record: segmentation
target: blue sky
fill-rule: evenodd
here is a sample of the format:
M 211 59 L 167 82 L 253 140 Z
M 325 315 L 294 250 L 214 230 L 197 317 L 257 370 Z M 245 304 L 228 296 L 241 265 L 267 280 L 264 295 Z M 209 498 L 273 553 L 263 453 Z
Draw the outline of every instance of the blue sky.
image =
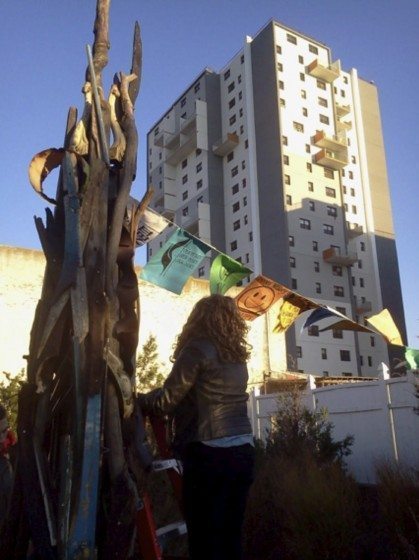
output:
M 272 17 L 330 46 L 334 59 L 340 58 L 345 71 L 355 66 L 360 76 L 378 85 L 406 319 L 410 346 L 419 347 L 419 308 L 417 292 L 419 265 L 416 246 L 419 241 L 419 112 L 418 108 L 419 74 L 419 1 L 351 0 L 344 2 L 333 0 L 302 1 L 235 0 L 113 0 L 111 7 L 110 37 L 111 45 L 109 65 L 103 76 L 108 90 L 114 72 L 130 68 L 133 24 L 138 19 L 142 30 L 144 60 L 142 86 L 137 102 L 136 115 L 140 138 L 137 178 L 132 191 L 133 196 L 141 197 L 146 180 L 146 133 L 158 118 L 206 66 L 219 70 L 242 46 L 246 35 L 254 35 Z M 0 37 L 1 67 L 3 84 L 0 96 L 1 127 L 2 211 L 0 225 L 0 244 L 33 248 L 40 248 L 33 220 L 34 215 L 44 216 L 45 203 L 32 191 L 27 178 L 27 167 L 33 155 L 42 149 L 61 146 L 67 112 L 71 105 L 82 108 L 81 90 L 86 64 L 85 45 L 93 41 L 94 0 L 34 0 L 2 0 L 0 4 L 1 30 Z M 46 190 L 54 195 L 56 177 L 46 182 Z

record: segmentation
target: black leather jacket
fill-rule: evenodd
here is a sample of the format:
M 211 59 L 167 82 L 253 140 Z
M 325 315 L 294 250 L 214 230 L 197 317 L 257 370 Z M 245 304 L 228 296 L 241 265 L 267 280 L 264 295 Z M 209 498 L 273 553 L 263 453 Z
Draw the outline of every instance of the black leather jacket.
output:
M 217 350 L 213 343 L 205 339 L 195 339 L 183 348 L 162 388 L 138 396 L 142 411 L 159 415 L 168 414 L 173 416 L 175 433 L 174 438 L 174 447 L 181 450 L 186 443 L 193 441 L 204 441 L 227 436 L 246 434 L 251 433 L 251 427 L 247 412 L 247 402 L 248 396 L 246 392 L 248 377 L 247 365 L 240 363 L 223 363 L 219 358 Z

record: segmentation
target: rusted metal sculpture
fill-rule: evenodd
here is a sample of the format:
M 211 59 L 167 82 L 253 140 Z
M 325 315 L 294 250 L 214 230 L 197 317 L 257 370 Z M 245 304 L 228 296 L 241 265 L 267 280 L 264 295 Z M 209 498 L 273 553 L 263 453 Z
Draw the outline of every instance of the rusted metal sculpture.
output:
M 41 559 L 106 558 L 129 558 L 132 550 L 139 479 L 151 460 L 143 445 L 143 425 L 134 401 L 135 356 L 139 324 L 139 292 L 133 261 L 137 223 L 152 193 L 147 192 L 141 204 L 131 199 L 127 213 L 131 185 L 135 177 L 138 136 L 134 116 L 134 105 L 139 91 L 141 76 L 141 42 L 139 25 L 135 25 L 131 73 L 115 76 L 108 101 L 104 98 L 101 74 L 108 61 L 109 40 L 108 29 L 110 0 L 97 0 L 93 52 L 88 48 L 88 64 L 83 92 L 85 99 L 83 114 L 77 123 L 77 110 L 70 107 L 63 148 L 46 150 L 35 157 L 30 165 L 30 180 L 35 189 L 54 205 L 54 211 L 46 209 L 46 222 L 34 218 L 46 259 L 46 266 L 41 298 L 37 307 L 31 333 L 26 383 L 19 397 L 18 435 L 19 441 L 15 483 L 9 516 L 2 537 L 2 553 L 7 559 L 25 558 L 29 547 Z M 52 168 L 61 165 L 55 200 L 43 194 L 42 181 Z M 109 148 L 111 131 L 114 143 Z

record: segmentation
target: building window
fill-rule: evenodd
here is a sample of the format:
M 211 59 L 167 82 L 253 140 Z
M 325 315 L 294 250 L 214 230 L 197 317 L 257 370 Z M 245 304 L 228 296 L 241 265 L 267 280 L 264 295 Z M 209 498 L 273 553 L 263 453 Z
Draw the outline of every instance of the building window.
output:
M 296 354 L 297 358 L 302 358 L 302 347 L 300 346 L 296 346 Z
M 197 198 L 197 204 L 203 203 L 204 201 L 204 197 L 203 195 Z
M 370 343 L 371 347 L 375 347 L 375 340 L 374 336 L 370 336 Z
M 308 336 L 313 336 L 318 337 L 319 335 L 319 329 L 317 325 L 312 325 L 308 327 L 307 332 Z
M 186 97 L 182 99 L 181 102 L 180 106 L 183 107 L 186 105 Z
M 297 288 L 297 279 L 293 278 L 291 280 L 291 288 L 294 290 L 298 289 Z
M 240 84 L 242 81 L 242 77 L 240 73 L 238 76 L 238 83 Z
M 304 132 L 304 128 L 303 124 L 299 123 L 294 121 L 293 124 L 293 128 L 298 132 Z
M 300 73 L 300 79 L 301 81 L 305 81 L 305 75 L 304 73 Z
M 318 261 L 314 261 L 314 271 L 316 272 L 320 272 L 320 266 Z
M 289 156 L 287 155 L 283 155 L 283 164 L 285 165 L 289 165 Z
M 290 176 L 285 174 L 284 177 L 284 182 L 286 185 L 290 185 L 291 183 L 291 181 Z
M 364 288 L 365 287 L 364 278 L 360 277 L 362 278 L 359 278 L 359 284 L 361 288 Z
M 295 45 L 297 44 L 297 38 L 295 36 L 288 33 L 287 34 L 287 41 Z
M 187 159 L 184 159 L 182 162 L 181 167 L 184 168 L 187 166 Z
M 337 208 L 333 206 L 327 206 L 327 215 L 333 217 L 337 217 Z
M 238 97 L 240 101 L 241 99 L 242 101 L 242 94 L 243 96 L 242 91 L 239 91 Z
M 300 218 L 299 221 L 301 230 L 302 229 L 310 230 L 311 228 L 311 224 L 310 220 L 304 218 Z
M 247 181 L 245 177 L 243 180 L 242 178 L 242 187 L 245 188 L 246 188 L 247 184 Z
M 353 172 L 351 171 L 350 170 L 348 174 L 349 178 L 349 179 L 353 179 L 354 175 L 353 177 Z
M 242 170 L 243 170 L 247 167 L 246 166 L 245 160 L 242 160 L 241 165 Z
M 282 81 L 278 81 L 278 86 L 280 90 L 284 90 L 284 82 Z
M 356 162 L 356 158 L 355 156 L 351 156 L 351 163 L 355 164 Z
M 323 232 L 326 234 L 330 235 L 334 235 L 334 227 L 331 225 L 327 224 L 323 224 Z
M 229 102 L 228 107 L 229 105 L 229 109 L 233 108 L 235 106 L 236 102 L 235 98 L 233 97 Z
M 344 307 L 340 307 L 336 306 L 336 311 L 337 311 L 342 314 L 345 315 L 346 315 L 346 308 Z
M 338 265 L 333 265 L 332 268 L 332 274 L 335 276 L 337 276 L 341 277 L 343 273 L 343 271 L 342 266 Z
M 240 134 L 243 134 L 244 133 L 244 129 L 243 125 L 240 125 Z
M 305 152 L 307 153 L 311 153 L 311 148 L 309 144 L 305 144 Z
M 289 245 L 290 247 L 294 247 L 295 245 L 295 241 L 294 236 L 290 235 L 289 235 L 288 239 L 289 241 Z
M 243 199 L 243 206 L 247 206 L 247 196 L 244 196 Z
M 182 184 L 183 184 L 187 183 L 188 179 L 188 175 L 187 174 L 183 176 L 182 179 Z
M 249 241 L 252 242 L 253 240 L 253 232 L 249 232 Z
M 290 255 L 289 260 L 290 269 L 291 268 L 296 268 L 296 261 L 295 257 L 291 257 Z
M 306 167 L 307 171 L 311 173 L 312 171 L 312 164 L 307 162 L 306 165 Z
M 236 230 L 240 229 L 240 220 L 236 220 L 238 221 L 233 222 L 233 231 L 237 231 Z
M 277 70 L 281 72 L 283 71 L 283 67 L 282 63 L 278 62 L 277 65 Z
M 234 90 L 235 86 L 235 82 L 233 80 L 228 86 L 228 93 L 230 93 Z
M 361 259 L 359 259 L 358 262 L 358 269 L 362 269 L 363 267 L 363 263 Z
M 309 210 L 311 211 L 315 211 L 315 202 L 311 200 L 310 200 L 308 204 L 309 204 Z
M 325 192 L 326 196 L 334 198 L 336 198 L 336 190 L 333 188 L 329 187 L 325 187 Z
M 292 205 L 292 196 L 290 195 L 286 195 L 286 205 Z
M 243 115 L 243 108 L 240 108 L 239 111 L 239 117 L 242 117 Z
M 332 329 L 332 332 L 333 338 L 338 339 L 343 339 L 343 331 L 340 329 Z
M 283 145 L 286 145 L 284 146 L 288 145 L 288 140 L 286 136 L 282 136 L 282 141 Z
M 334 295 L 338 297 L 344 297 L 344 288 L 341 286 L 336 286 L 335 284 L 334 289 Z
M 326 85 L 324 81 L 317 79 L 317 87 L 322 90 L 326 90 Z
M 230 243 L 230 247 L 231 251 L 233 251 L 237 250 L 237 241 L 233 241 Z
M 238 201 L 236 202 L 232 205 L 232 209 L 233 213 L 237 212 L 240 208 L 240 202 Z
M 244 224 L 247 225 L 248 223 L 248 218 L 247 214 L 245 215 L 244 216 Z
M 354 205 L 352 205 L 352 213 L 356 215 L 357 213 L 357 207 Z
M 281 98 L 280 97 L 279 103 L 281 107 L 285 107 L 286 105 L 285 99 Z
M 340 357 L 341 361 L 350 361 L 351 359 L 350 355 L 350 351 L 348 350 L 340 350 Z
M 312 244 L 312 248 L 314 252 L 318 252 L 318 243 L 317 241 L 313 241 Z
M 229 162 L 233 160 L 234 158 L 234 152 L 230 152 L 227 156 L 227 162 Z
M 365 252 L 365 242 L 361 241 L 360 244 L 360 250 L 363 252 Z
M 328 117 L 325 115 L 320 114 L 319 117 L 320 122 L 324 124 L 329 124 L 330 120 L 329 122 L 329 117 Z
M 236 116 L 235 114 L 231 116 L 229 120 L 229 124 L 232 125 L 236 122 Z
M 237 193 L 239 190 L 239 186 L 240 185 L 236 184 L 232 186 L 232 193 L 233 195 Z
M 318 103 L 319 105 L 324 107 L 328 107 L 328 104 L 327 99 L 326 99 L 322 97 L 318 97 Z
M 324 167 L 324 176 L 327 178 L 334 179 L 334 170 L 330 168 L 326 167 Z
M 236 166 L 231 169 L 231 176 L 233 177 L 237 175 L 238 173 L 238 166 Z
M 186 119 L 186 117 L 187 113 L 185 112 L 181 114 L 180 119 Z
M 182 215 L 185 217 L 186 216 L 188 216 L 189 212 L 188 207 L 185 207 L 182 211 Z
M 196 167 L 196 171 L 197 173 L 201 171 L 202 169 L 202 162 L 199 162 Z
M 315 285 L 315 291 L 317 294 L 321 294 L 321 284 L 320 282 L 316 282 Z
M 246 253 L 245 258 L 246 263 L 249 263 L 250 262 L 250 258 L 249 253 Z
M 249 144 L 248 143 L 248 139 L 246 139 L 245 142 L 245 149 L 247 149 Z
M 318 48 L 315 46 L 311 44 L 309 44 L 309 51 L 314 54 L 318 54 Z
M 306 91 L 307 90 L 302 89 L 301 92 L 301 97 L 302 99 L 306 99 L 307 96 Z
M 195 84 L 194 88 L 194 92 L 197 93 L 200 89 L 200 84 L 199 82 Z
M 188 191 L 184 191 L 182 194 L 182 200 L 186 200 L 188 197 Z
M 314 186 L 313 182 L 310 182 L 309 180 L 308 185 L 308 190 L 309 192 L 313 192 L 314 190 Z
M 304 64 L 304 60 L 303 56 L 299 55 L 298 57 L 298 61 L 300 64 Z
M 373 363 L 372 361 L 372 357 L 370 356 L 369 355 L 367 359 L 368 361 L 368 366 L 371 367 L 372 367 Z
M 224 74 L 224 80 L 227 80 L 230 76 L 230 69 L 228 69 Z
M 199 267 L 198 271 L 198 275 L 200 278 L 204 276 L 205 274 L 205 266 L 201 266 L 203 267 Z
M 276 53 L 278 54 L 282 54 L 282 50 L 280 45 L 276 45 Z
M 327 349 L 325 348 L 321 348 L 321 358 L 325 360 L 326 358 L 327 360 Z
M 197 181 L 196 186 L 199 191 L 200 187 L 201 189 L 203 185 L 203 180 L 201 179 Z
M 350 194 L 353 198 L 355 195 L 355 190 L 354 188 L 350 188 Z

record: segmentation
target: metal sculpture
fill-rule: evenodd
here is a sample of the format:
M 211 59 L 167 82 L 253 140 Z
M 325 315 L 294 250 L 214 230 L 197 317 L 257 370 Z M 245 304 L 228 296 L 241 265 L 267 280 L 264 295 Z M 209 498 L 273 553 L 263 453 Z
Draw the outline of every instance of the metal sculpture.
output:
M 29 549 L 41 559 L 128 558 L 132 552 L 141 477 L 151 460 L 143 444 L 144 436 L 141 414 L 136 410 L 134 398 L 135 360 L 140 315 L 138 285 L 133 263 L 137 225 L 151 195 L 148 191 L 140 204 L 129 197 L 135 175 L 138 137 L 134 116 L 134 105 L 140 88 L 142 51 L 139 24 L 135 24 L 131 73 L 115 75 L 108 101 L 104 97 L 101 74 L 108 61 L 109 39 L 108 29 L 110 0 L 97 0 L 93 50 L 88 47 L 88 65 L 83 90 L 85 101 L 83 113 L 78 122 L 76 108 L 69 109 L 63 148 L 44 150 L 32 160 L 29 172 L 31 183 L 37 192 L 54 205 L 54 210 L 47 209 L 45 225 L 39 217 L 35 222 L 46 259 L 46 267 L 41 297 L 38 303 L 31 332 L 26 381 L 19 397 L 18 435 L 19 439 L 15 481 L 9 516 L 2 535 L 2 554 L 9 559 L 26 558 Z M 43 192 L 43 181 L 51 169 L 61 166 L 55 200 Z M 111 132 L 114 141 L 109 148 Z

